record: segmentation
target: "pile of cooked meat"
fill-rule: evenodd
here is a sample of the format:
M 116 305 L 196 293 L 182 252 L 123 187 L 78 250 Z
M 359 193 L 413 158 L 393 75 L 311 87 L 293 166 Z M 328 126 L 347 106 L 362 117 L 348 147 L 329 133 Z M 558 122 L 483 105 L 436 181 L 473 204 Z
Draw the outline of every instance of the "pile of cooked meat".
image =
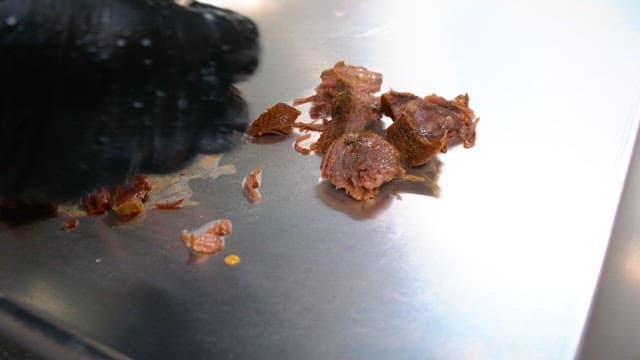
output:
M 422 97 L 406 92 L 389 91 L 378 96 L 382 82 L 382 74 L 357 66 L 347 65 L 340 60 L 333 68 L 322 71 L 320 84 L 315 88 L 315 95 L 293 100 L 293 106 L 311 103 L 309 114 L 314 123 L 305 123 L 295 121 L 300 113 L 293 107 L 281 103 L 269 109 L 259 117 L 250 129 L 259 126 L 260 132 L 250 130 L 249 135 L 257 136 L 264 134 L 290 134 L 291 127 L 296 127 L 304 131 L 318 131 L 322 133 L 309 149 L 324 155 L 321 166 L 321 176 L 330 181 L 337 189 L 344 189 L 353 199 L 362 200 L 373 199 L 383 184 L 396 179 L 416 180 L 416 176 L 407 176 L 405 167 L 413 168 L 424 165 L 437 154 L 446 152 L 448 148 L 460 144 L 467 148 L 474 146 L 478 119 L 469 107 L 469 98 L 466 93 L 449 100 L 434 94 Z M 375 132 L 374 125 L 379 123 L 383 115 L 387 116 L 394 122 L 383 131 Z M 296 150 L 302 153 L 309 153 L 298 146 L 300 141 L 296 141 Z M 283 130 L 283 118 L 287 118 L 287 130 Z M 274 119 L 271 132 L 268 120 Z M 299 140 L 308 138 L 306 133 Z

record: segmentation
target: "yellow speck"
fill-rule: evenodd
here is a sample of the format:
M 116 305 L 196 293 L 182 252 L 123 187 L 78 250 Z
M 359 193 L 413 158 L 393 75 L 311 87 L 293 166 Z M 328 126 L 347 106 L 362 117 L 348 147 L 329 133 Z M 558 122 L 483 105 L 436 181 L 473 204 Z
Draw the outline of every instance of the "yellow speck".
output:
M 240 257 L 234 254 L 232 254 L 225 257 L 224 260 L 225 263 L 230 266 L 234 266 L 238 264 L 240 261 Z

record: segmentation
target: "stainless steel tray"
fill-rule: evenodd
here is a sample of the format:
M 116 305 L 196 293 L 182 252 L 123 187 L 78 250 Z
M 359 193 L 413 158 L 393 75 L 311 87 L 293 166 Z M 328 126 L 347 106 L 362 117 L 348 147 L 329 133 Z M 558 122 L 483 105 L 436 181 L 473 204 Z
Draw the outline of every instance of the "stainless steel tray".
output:
M 317 2 L 248 0 L 219 2 L 254 17 L 262 32 L 263 54 L 259 72 L 241 87 L 254 117 L 271 104 L 311 94 L 320 72 L 340 59 L 384 73 L 383 87 L 423 94 L 435 92 L 448 98 L 468 91 L 472 107 L 480 117 L 477 146 L 470 150 L 457 148 L 442 156 L 441 197 L 385 191 L 375 204 L 357 203 L 319 180 L 319 156 L 302 156 L 291 149 L 293 138 L 267 144 L 246 143 L 222 157 L 221 164 L 234 164 L 237 173 L 212 180 L 194 180 L 194 197 L 201 205 L 173 212 L 150 211 L 143 220 L 117 227 L 103 218 L 85 218 L 74 232 L 61 232 L 59 218 L 19 227 L 0 224 L 0 292 L 59 325 L 134 358 L 347 359 L 501 358 L 564 359 L 575 356 L 603 259 L 638 126 L 640 70 L 639 26 L 640 6 L 631 2 L 485 2 L 339 1 Z M 235 227 L 224 254 L 202 263 L 192 263 L 179 237 L 180 231 L 220 217 L 231 218 Z M 256 167 L 263 167 L 263 203 L 252 207 L 243 196 L 240 186 L 243 176 Z M 221 260 L 229 253 L 239 254 L 242 263 L 228 268 Z

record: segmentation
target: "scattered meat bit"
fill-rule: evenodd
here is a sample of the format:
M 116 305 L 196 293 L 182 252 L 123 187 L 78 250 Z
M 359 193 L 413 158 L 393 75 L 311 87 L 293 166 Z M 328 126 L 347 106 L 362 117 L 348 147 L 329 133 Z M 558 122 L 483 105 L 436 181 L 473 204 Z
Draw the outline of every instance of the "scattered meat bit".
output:
M 256 168 L 248 174 L 245 178 L 243 182 L 243 186 L 244 192 L 249 201 L 254 204 L 258 204 L 261 200 L 262 196 L 258 189 L 261 185 L 262 175 L 262 169 Z
M 293 124 L 300 114 L 300 111 L 289 105 L 282 103 L 278 103 L 268 109 L 259 116 L 250 126 L 247 133 L 252 136 L 261 136 L 266 134 L 283 135 L 291 135 Z
M 232 222 L 228 219 L 223 219 L 216 221 L 213 226 L 212 230 L 216 235 L 225 236 L 231 234 L 232 230 Z
M 151 189 L 151 185 L 145 176 L 137 176 L 132 179 L 131 184 L 130 184 L 117 187 L 114 192 L 112 198 L 113 205 L 112 209 L 120 216 L 120 218 L 126 221 L 136 217 L 143 213 L 145 209 L 144 204 Z
M 306 140 L 310 138 L 312 134 L 309 133 L 302 135 L 297 138 L 296 139 L 294 143 L 294 149 L 298 152 L 304 155 L 309 155 L 311 152 L 311 150 L 307 148 L 303 148 L 300 144 L 301 142 Z
M 327 119 L 332 115 L 333 99 L 347 88 L 357 93 L 373 94 L 379 91 L 382 81 L 382 74 L 370 71 L 364 67 L 358 66 L 345 65 L 343 61 L 339 61 L 333 68 L 323 71 L 320 77 L 322 82 L 315 88 L 316 94 L 310 97 L 295 99 L 292 104 L 297 105 L 312 102 L 310 113 L 311 118 L 318 118 Z
M 88 215 L 97 215 L 104 214 L 112 208 L 112 204 L 110 198 L 109 191 L 105 188 L 100 188 L 92 193 L 84 196 L 82 201 L 84 209 L 85 209 Z
M 384 115 L 388 116 L 394 121 L 400 117 L 406 106 L 409 101 L 419 99 L 421 98 L 411 93 L 405 92 L 398 92 L 391 90 L 390 91 L 381 95 L 381 109 Z
M 209 254 L 215 254 L 224 250 L 225 244 L 225 236 L 231 234 L 231 221 L 227 219 L 220 220 L 215 220 L 205 224 L 199 228 L 191 232 L 184 230 L 181 233 L 181 237 L 186 246 L 196 253 Z
M 321 164 L 321 174 L 323 178 L 327 179 L 338 189 L 343 188 L 353 199 L 362 200 L 371 199 L 376 195 L 382 185 L 398 177 L 404 176 L 405 172 L 400 163 L 400 156 L 397 150 L 381 136 L 370 132 L 364 133 L 350 133 L 343 135 L 331 144 Z
M 226 264 L 230 266 L 234 266 L 240 263 L 240 257 L 234 254 L 231 254 L 227 256 L 224 258 L 225 265 Z
M 293 126 L 303 131 L 307 130 L 312 131 L 325 131 L 327 126 L 324 124 L 307 123 L 299 122 L 294 122 Z
M 156 203 L 155 206 L 156 209 L 166 210 L 167 209 L 177 209 L 181 208 L 181 204 L 184 202 L 184 198 L 182 198 L 177 200 L 169 202 L 160 203 Z
M 68 231 L 76 228 L 79 224 L 79 219 L 74 217 L 67 220 L 63 223 L 62 229 L 66 231 Z
M 422 99 L 418 98 L 405 102 L 401 114 L 397 117 L 392 125 L 387 128 L 387 139 L 400 151 L 403 162 L 410 166 L 420 166 L 424 164 L 439 152 L 446 152 L 448 147 L 455 145 L 461 141 L 467 149 L 475 144 L 475 129 L 477 120 L 472 110 L 468 108 L 468 95 L 461 95 L 450 101 L 436 95 L 431 95 Z M 393 112 L 397 113 L 401 106 L 401 102 L 395 102 L 396 106 Z

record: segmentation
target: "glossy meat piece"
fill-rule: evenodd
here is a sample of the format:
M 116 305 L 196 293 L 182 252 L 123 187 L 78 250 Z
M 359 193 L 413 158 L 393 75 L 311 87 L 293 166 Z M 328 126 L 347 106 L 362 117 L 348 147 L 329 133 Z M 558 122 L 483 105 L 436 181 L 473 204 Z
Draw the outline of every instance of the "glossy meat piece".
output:
M 364 131 L 368 127 L 381 118 L 379 98 L 370 94 L 356 91 L 352 89 L 345 89 L 333 98 L 331 106 L 331 113 L 332 119 L 326 125 L 325 129 L 316 143 L 312 144 L 311 149 L 319 153 L 325 153 L 334 140 L 346 133 L 356 133 Z
M 279 135 L 290 135 L 292 132 L 292 128 L 295 121 L 301 113 L 301 112 L 293 107 L 283 103 L 278 103 L 268 109 L 264 112 L 252 123 L 247 131 L 248 134 L 252 136 L 261 136 L 266 134 Z
M 112 195 L 113 207 L 113 211 L 119 215 L 122 220 L 129 220 L 142 214 L 145 210 L 144 202 L 147 200 L 149 191 L 151 190 L 151 185 L 145 176 L 136 176 L 129 184 L 117 187 Z
M 381 95 L 381 110 L 383 114 L 390 117 L 394 121 L 400 117 L 406 106 L 409 101 L 413 100 L 420 99 L 420 97 L 408 92 L 399 92 L 392 90 Z
M 369 94 L 373 94 L 379 91 L 382 81 L 382 74 L 377 72 L 373 72 L 363 67 L 359 66 L 346 65 L 342 60 L 332 68 L 323 71 L 321 75 L 321 83 L 315 88 L 316 94 L 306 98 L 302 98 L 294 100 L 294 105 L 312 102 L 310 113 L 311 118 L 321 118 L 326 119 L 332 116 L 332 110 L 334 98 L 344 91 L 348 89 L 357 93 Z
M 421 166 L 438 153 L 447 151 L 448 147 L 462 143 L 466 149 L 475 144 L 477 118 L 468 106 L 468 95 L 461 95 L 450 101 L 436 95 L 429 95 L 423 99 L 417 98 L 408 101 L 406 96 L 396 97 L 394 101 L 389 100 L 390 96 L 388 92 L 384 96 L 386 105 L 393 104 L 384 108 L 389 109 L 395 118 L 395 122 L 386 129 L 387 139 L 400 151 L 403 163 L 413 167 Z
M 321 174 L 323 178 L 328 179 L 337 189 L 344 189 L 353 199 L 364 200 L 374 198 L 381 186 L 397 177 L 403 177 L 405 172 L 400 163 L 400 156 L 397 150 L 381 136 L 370 132 L 363 133 L 347 133 L 336 139 L 329 148 L 321 164 Z

